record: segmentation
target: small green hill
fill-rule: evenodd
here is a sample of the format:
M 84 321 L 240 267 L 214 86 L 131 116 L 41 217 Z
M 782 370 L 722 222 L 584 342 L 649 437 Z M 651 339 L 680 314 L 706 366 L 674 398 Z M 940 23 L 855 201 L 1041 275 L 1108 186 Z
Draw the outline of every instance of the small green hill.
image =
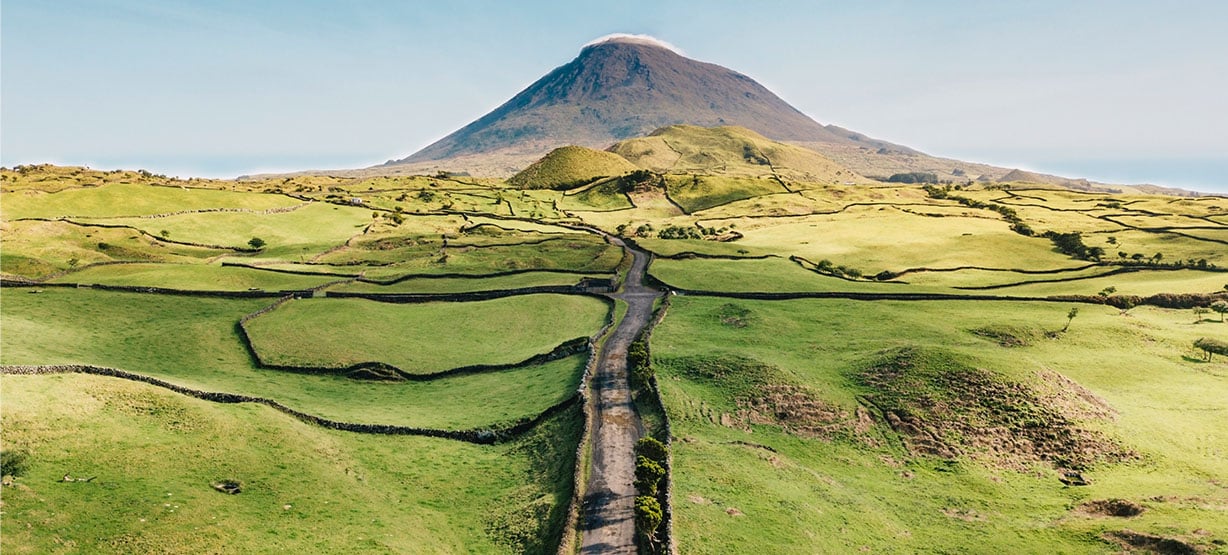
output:
M 509 179 L 508 184 L 527 189 L 550 189 L 561 190 L 570 189 L 591 182 L 599 177 L 616 176 L 640 169 L 617 154 L 592 149 L 580 146 L 565 146 L 553 150 L 544 157 Z
M 804 148 L 770 140 L 746 128 L 731 126 L 709 128 L 686 125 L 676 125 L 659 129 L 646 137 L 625 140 L 610 147 L 609 151 L 619 155 L 640 167 L 663 173 L 685 173 L 761 177 L 765 176 L 800 182 L 829 183 L 857 182 L 865 179 L 818 153 Z

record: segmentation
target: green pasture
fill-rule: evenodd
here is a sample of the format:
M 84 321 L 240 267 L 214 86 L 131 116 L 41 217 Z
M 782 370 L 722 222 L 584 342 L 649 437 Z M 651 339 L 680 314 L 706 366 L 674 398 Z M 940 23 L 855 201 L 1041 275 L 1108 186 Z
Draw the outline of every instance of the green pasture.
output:
M 330 291 L 374 293 L 455 293 L 544 286 L 571 286 L 577 284 L 586 277 L 607 277 L 581 274 L 550 272 L 527 272 L 501 276 L 473 278 L 441 277 L 437 278 L 413 278 L 386 285 L 357 281 L 330 287 Z
M 541 365 L 420 382 L 369 382 L 341 376 L 303 374 L 256 368 L 235 331 L 238 318 L 268 305 L 272 299 L 238 300 L 51 288 L 37 294 L 5 289 L 4 294 L 4 332 L 0 337 L 0 364 L 89 364 L 113 367 L 151 376 L 196 389 L 268 397 L 297 410 L 340 421 L 466 430 L 533 416 L 573 395 L 585 362 L 583 354 Z M 431 355 L 438 359 L 452 356 L 455 366 L 478 360 L 468 353 Z M 594 316 L 593 332 L 600 326 L 600 316 Z M 546 352 L 556 345 L 543 340 Z
M 107 223 L 133 226 L 155 236 L 165 230 L 169 239 L 201 244 L 247 248 L 251 238 L 256 237 L 266 242 L 260 257 L 279 258 L 290 261 L 301 261 L 362 234 L 365 227 L 372 223 L 372 212 L 364 208 L 339 206 L 322 203 L 314 203 L 286 213 L 266 214 L 223 212 L 187 214 L 154 219 L 136 218 L 107 219 Z
M 267 314 L 248 321 L 246 327 L 257 352 L 266 363 L 284 365 L 342 367 L 369 361 L 389 363 L 411 373 L 427 374 L 475 364 L 510 364 L 547 352 L 567 340 L 591 335 L 603 325 L 610 309 L 602 300 L 584 296 L 538 294 L 471 302 L 436 302 L 416 304 L 387 303 L 353 298 L 319 298 L 292 301 Z
M 257 289 L 272 291 L 308 289 L 345 278 L 326 276 L 309 276 L 258 270 L 250 268 L 204 264 L 134 263 L 96 266 L 67 274 L 51 280 L 50 283 L 69 283 L 157 287 L 173 289 L 199 290 L 242 291 Z
M 426 553 L 552 553 L 571 489 L 571 467 L 579 434 L 578 417 L 572 411 L 551 419 L 520 441 L 492 447 L 424 437 L 367 435 L 314 428 L 264 406 L 212 404 L 143 384 L 95 376 L 4 376 L 5 400 L 2 411 L 5 448 L 28 452 L 29 470 L 4 492 L 4 515 L 0 545 L 5 553 L 403 552 Z M 242 493 L 227 496 L 211 487 L 221 480 L 239 480 Z M 62 483 L 64 474 L 92 481 Z
M 1119 549 L 1100 538 L 1105 532 L 1129 529 L 1173 538 L 1214 550 L 1223 533 L 1228 496 L 1214 478 L 1228 472 L 1228 436 L 1219 431 L 1228 392 L 1228 362 L 1199 363 L 1190 345 L 1195 338 L 1223 331 L 1217 321 L 1194 324 L 1188 311 L 1136 309 L 1126 316 L 1109 307 L 1082 307 L 1067 333 L 1051 339 L 1044 334 L 1064 326 L 1066 305 L 1049 303 L 795 301 L 759 302 L 679 297 L 653 336 L 653 355 L 674 433 L 675 527 L 680 549 L 689 553 L 725 553 L 731 550 L 794 553 L 851 551 L 916 552 L 943 546 L 952 551 L 1109 553 Z M 729 386 L 687 376 L 687 357 L 749 357 L 780 369 L 777 380 L 792 383 L 826 403 L 852 414 L 866 388 L 853 381 L 857 371 L 883 353 L 900 347 L 951 353 L 1009 381 L 1041 387 L 1056 374 L 1067 377 L 1111 409 L 1109 417 L 1091 417 L 1074 409 L 1071 419 L 1119 441 L 1140 455 L 1133 463 L 1100 463 L 1084 473 L 1093 485 L 1079 488 L 1063 487 L 1054 469 L 1041 463 L 1025 471 L 1002 468 L 973 455 L 950 462 L 905 451 L 879 423 L 882 439 L 837 435 L 827 439 L 796 434 L 774 424 L 752 424 L 746 429 L 721 424 L 736 409 Z M 1143 515 L 1129 519 L 1088 514 L 1075 509 L 1084 501 L 1122 497 L 1145 507 Z M 973 330 L 1015 334 L 1028 345 L 1007 348 Z M 1039 388 L 1059 397 L 1072 386 Z
M 160 241 L 131 229 L 117 229 L 79 226 L 59 221 L 20 221 L 0 223 L 0 269 L 5 273 L 36 279 L 43 278 L 57 272 L 70 270 L 101 262 L 131 261 L 181 263 L 198 263 L 205 259 L 229 253 L 230 251 L 182 245 Z
M 2 212 L 4 220 L 23 218 L 109 218 L 146 215 L 167 214 L 180 211 L 225 208 L 259 211 L 294 206 L 303 201 L 280 195 L 245 193 L 219 190 L 157 186 L 134 183 L 112 183 L 101 187 L 77 188 L 51 193 L 31 191 L 5 194 Z
M 692 213 L 743 199 L 789 192 L 777 180 L 768 177 L 712 176 L 692 174 L 694 175 L 665 175 L 666 189 L 670 197 L 688 212 Z

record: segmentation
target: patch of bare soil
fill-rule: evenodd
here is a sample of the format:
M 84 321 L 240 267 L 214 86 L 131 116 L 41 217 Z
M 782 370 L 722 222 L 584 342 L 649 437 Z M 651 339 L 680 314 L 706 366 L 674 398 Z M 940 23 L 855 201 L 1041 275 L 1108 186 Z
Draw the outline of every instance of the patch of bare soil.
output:
M 1143 506 L 1128 500 L 1120 499 L 1095 500 L 1081 504 L 1077 510 L 1088 515 L 1119 517 L 1132 517 L 1137 516 L 1146 510 Z
M 806 437 L 829 439 L 837 434 L 853 429 L 858 421 L 849 411 L 823 401 L 802 387 L 786 384 L 762 385 L 756 394 L 735 399 L 739 409 L 734 418 L 743 428 L 748 423 L 777 425 L 789 432 Z
M 1129 551 L 1138 550 L 1166 555 L 1198 555 L 1203 552 L 1196 547 L 1180 540 L 1127 530 L 1106 532 L 1103 537 L 1108 540 L 1121 546 Z
M 902 348 L 888 352 L 853 377 L 870 391 L 860 398 L 899 435 L 907 448 L 914 453 L 947 458 L 966 456 L 999 467 L 1023 470 L 1040 461 L 1059 467 L 1081 470 L 1096 462 L 1114 462 L 1135 458 L 1136 454 L 1099 432 L 1081 427 L 1075 421 L 1083 414 L 1069 409 L 1066 402 L 1053 402 L 1054 394 L 1046 395 L 1025 384 L 1011 381 L 996 373 L 974 367 L 955 355 L 939 349 Z

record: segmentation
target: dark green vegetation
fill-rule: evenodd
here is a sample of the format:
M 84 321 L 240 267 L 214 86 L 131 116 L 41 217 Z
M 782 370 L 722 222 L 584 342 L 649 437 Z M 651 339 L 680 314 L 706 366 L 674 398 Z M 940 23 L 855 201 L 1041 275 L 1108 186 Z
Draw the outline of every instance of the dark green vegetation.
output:
M 1224 415 L 1228 330 L 1216 313 L 1228 305 L 1228 203 L 1224 199 L 1110 195 L 986 184 L 927 186 L 844 185 L 845 173 L 807 182 L 787 149 L 734 129 L 671 128 L 639 142 L 644 169 L 603 176 L 578 167 L 594 180 L 569 191 L 515 188 L 495 181 L 443 175 L 369 178 L 287 177 L 247 181 L 179 181 L 154 175 L 47 167 L 4 172 L 0 266 L 4 280 L 0 364 L 85 364 L 112 367 L 196 390 L 254 396 L 327 421 L 452 435 L 453 439 L 333 431 L 259 404 L 213 404 L 142 383 L 88 375 L 4 376 L 3 436 L 4 552 L 87 551 L 317 551 L 552 552 L 564 534 L 584 420 L 574 402 L 588 356 L 584 342 L 610 319 L 611 306 L 592 285 L 627 273 L 629 258 L 592 228 L 623 236 L 656 255 L 649 273 L 676 290 L 657 332 L 627 350 L 636 405 L 652 443 L 639 445 L 635 517 L 647 548 L 672 537 L 684 553 L 898 551 L 1106 552 L 1146 544 L 1224 551 Z M 685 163 L 653 166 L 650 146 L 667 139 Z M 212 489 L 226 480 L 243 490 L 231 496 Z

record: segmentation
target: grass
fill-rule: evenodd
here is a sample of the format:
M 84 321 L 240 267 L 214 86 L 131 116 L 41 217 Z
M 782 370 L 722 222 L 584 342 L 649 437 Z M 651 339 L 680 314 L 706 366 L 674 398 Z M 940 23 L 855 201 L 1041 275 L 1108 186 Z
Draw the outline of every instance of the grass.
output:
M 503 364 L 514 363 L 551 350 L 564 341 L 590 335 L 602 326 L 609 311 L 605 303 L 591 297 L 545 294 L 538 294 L 474 302 L 454 303 L 392 304 L 359 299 L 310 299 L 293 301 L 267 314 L 249 321 L 247 327 L 254 347 L 269 364 L 343 367 L 362 362 L 378 361 L 394 365 L 408 372 L 426 374 L 477 364 Z
M 329 288 L 333 291 L 380 293 L 451 293 L 545 286 L 574 286 L 587 276 L 582 274 L 547 272 L 528 272 L 503 276 L 479 278 L 412 278 L 389 285 L 361 282 L 354 282 Z
M 811 150 L 770 140 L 746 128 L 729 126 L 707 128 L 688 125 L 675 125 L 656 130 L 650 136 L 626 140 L 614 145 L 611 150 L 641 167 L 660 172 L 679 172 L 741 176 L 760 176 L 777 175 L 785 179 L 815 183 L 840 183 L 846 181 L 865 181 L 860 176 Z
M 99 187 L 63 190 L 55 193 L 29 192 L 6 195 L 2 213 L 5 220 L 21 218 L 57 218 L 61 217 L 90 218 L 150 215 L 192 210 L 225 208 L 257 211 L 294 206 L 303 202 L 287 196 L 246 193 L 216 190 L 158 187 L 134 183 L 114 183 Z
M 309 276 L 272 272 L 240 267 L 197 264 L 134 263 L 130 264 L 98 266 L 70 273 L 55 279 L 50 282 L 161 287 L 174 289 L 243 291 L 251 289 L 259 289 L 271 291 L 308 289 L 341 279 L 330 276 Z
M 619 191 L 617 180 L 613 179 L 607 179 L 598 181 L 592 185 L 578 189 L 573 192 L 563 196 L 558 203 L 559 207 L 565 210 L 584 211 L 611 211 L 626 210 L 634 208 L 626 194 Z
M 758 177 L 704 176 L 696 175 L 666 175 L 666 187 L 670 197 L 688 212 L 693 213 L 736 201 L 760 196 L 788 192 L 780 183 L 770 178 Z
M 0 337 L 0 364 L 90 364 L 114 367 L 151 376 L 196 389 L 269 397 L 297 410 L 334 420 L 447 429 L 470 429 L 532 416 L 574 394 L 585 360 L 584 354 L 536 366 L 422 382 L 389 383 L 364 381 L 339 376 L 298 374 L 255 368 L 234 329 L 239 317 L 267 305 L 272 300 L 238 300 L 169 296 L 55 288 L 36 295 L 4 293 L 4 333 Z M 477 360 L 465 353 L 452 353 L 457 361 Z M 72 315 L 61 319 L 47 319 L 46 314 Z M 547 351 L 556 344 L 543 345 Z
M 6 447 L 17 446 L 30 452 L 30 471 L 5 490 L 2 550 L 6 553 L 280 552 L 552 553 L 570 491 L 570 466 L 577 438 L 576 414 L 559 415 L 517 443 L 489 447 L 431 438 L 353 434 L 312 427 L 263 406 L 212 404 L 142 384 L 94 376 L 4 377 L 5 399 L 2 411 Z M 230 496 L 213 490 L 210 484 L 227 478 L 241 482 L 242 493 Z M 95 480 L 81 483 L 58 483 L 64 474 Z
M 954 552 L 1112 552 L 1115 548 L 1098 537 L 1104 532 L 1126 528 L 1179 539 L 1213 549 L 1228 498 L 1211 477 L 1224 474 L 1228 438 L 1219 433 L 1217 399 L 1228 394 L 1228 365 L 1194 363 L 1191 342 L 1217 324 L 1192 324 L 1186 311 L 1137 309 L 1125 318 L 1112 309 L 1084 309 L 1060 339 L 1041 339 L 1029 346 L 1008 348 L 969 330 L 1022 325 L 1031 336 L 1063 325 L 1063 305 L 1018 303 L 801 301 L 759 302 L 679 297 L 653 337 L 653 351 L 674 433 L 675 524 L 680 547 L 695 554 L 762 550 L 780 554 L 860 550 L 912 553 L 941 546 Z M 1137 463 L 1098 463 L 1089 473 L 1091 487 L 1062 488 L 1052 468 L 1040 463 L 1022 472 L 961 456 L 953 463 L 907 451 L 880 423 L 866 439 L 848 433 L 825 438 L 790 432 L 789 426 L 777 424 L 721 425 L 737 408 L 734 397 L 757 380 L 715 383 L 685 371 L 688 357 L 745 357 L 776 368 L 772 382 L 799 385 L 820 401 L 852 413 L 867 390 L 856 380 L 857 372 L 892 348 L 935 349 L 991 372 L 1005 383 L 1025 383 L 1042 391 L 1049 372 L 1065 375 L 1113 408 L 1113 418 L 1073 417 L 1083 426 L 1106 434 L 1141 454 Z M 1130 521 L 1084 515 L 1071 509 L 1086 500 L 1123 497 L 1145 505 L 1149 511 Z M 1054 403 L 1062 411 L 1083 405 Z M 726 322 L 735 311 L 741 326 Z
M 159 241 L 129 229 L 114 229 L 76 226 L 65 222 L 21 221 L 0 223 L 0 268 L 4 273 L 33 278 L 43 278 L 55 273 L 99 262 L 134 261 L 177 263 L 199 263 L 209 258 L 226 254 L 230 251 L 181 245 Z
M 112 218 L 105 221 L 109 224 L 129 225 L 152 234 L 160 234 L 162 230 L 168 231 L 171 239 L 202 244 L 247 248 L 249 240 L 254 237 L 262 238 L 267 245 L 261 253 L 262 257 L 295 261 L 341 244 L 353 236 L 360 235 L 372 219 L 370 211 L 362 208 L 337 206 L 320 203 L 314 203 L 291 212 L 272 214 L 235 213 L 231 212 L 188 214 L 155 219 Z
M 509 184 L 517 187 L 531 189 L 569 189 L 592 181 L 600 177 L 619 176 L 639 168 L 615 153 L 596 150 L 580 146 L 564 146 L 553 150 L 544 157 L 507 180 Z

